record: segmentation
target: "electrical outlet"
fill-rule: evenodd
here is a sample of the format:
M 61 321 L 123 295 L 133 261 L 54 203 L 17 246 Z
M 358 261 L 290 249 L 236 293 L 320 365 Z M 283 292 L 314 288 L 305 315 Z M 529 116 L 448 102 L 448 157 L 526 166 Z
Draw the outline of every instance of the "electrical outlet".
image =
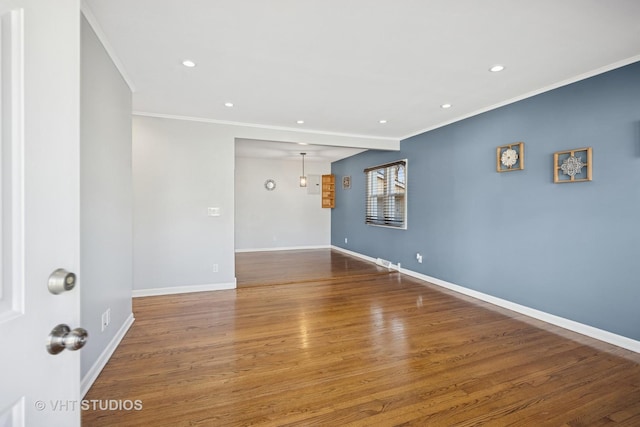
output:
M 213 272 L 216 273 L 219 271 L 219 267 L 218 264 L 213 264 Z

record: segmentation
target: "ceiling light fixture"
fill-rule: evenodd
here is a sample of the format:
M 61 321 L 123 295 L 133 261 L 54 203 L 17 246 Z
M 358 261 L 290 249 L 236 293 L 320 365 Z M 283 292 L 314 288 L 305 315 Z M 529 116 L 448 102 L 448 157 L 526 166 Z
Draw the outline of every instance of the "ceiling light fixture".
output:
M 195 62 L 194 62 L 190 60 L 185 60 L 181 63 L 186 67 L 187 67 L 191 68 L 196 66 Z
M 299 183 L 300 187 L 306 187 L 307 185 L 307 178 L 305 174 L 304 165 L 304 160 L 306 153 L 300 153 L 300 154 L 302 157 L 302 176 L 301 174 Z
M 499 72 L 504 70 L 505 68 L 503 65 L 497 64 L 493 66 L 488 70 L 491 72 Z
M 442 104 L 440 107 L 443 109 L 447 109 L 452 107 L 452 105 L 448 103 L 444 103 L 446 104 Z
M 297 120 L 297 122 L 295 123 L 300 124 L 304 124 L 305 123 L 304 120 Z
M 226 102 L 224 105 L 227 107 L 233 107 L 234 105 L 234 104 L 230 102 Z
M 381 124 L 383 124 L 387 123 L 387 120 L 383 119 L 381 120 L 379 120 L 380 125 Z

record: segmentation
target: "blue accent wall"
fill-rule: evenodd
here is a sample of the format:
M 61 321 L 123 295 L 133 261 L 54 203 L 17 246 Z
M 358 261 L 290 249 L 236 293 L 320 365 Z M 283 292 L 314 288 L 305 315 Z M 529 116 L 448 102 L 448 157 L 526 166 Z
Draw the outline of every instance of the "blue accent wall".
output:
M 400 153 L 368 151 L 331 164 L 338 183 L 345 174 L 352 176 L 352 187 L 346 191 L 337 184 L 336 205 L 332 212 L 332 244 L 368 256 L 402 263 L 402 267 L 500 298 L 640 341 L 640 66 L 639 62 L 496 109 L 402 141 Z M 399 230 L 364 225 L 365 189 L 364 168 L 403 158 L 408 158 L 408 230 Z M 593 182 L 553 184 L 553 152 L 593 146 Z M 518 141 L 525 142 L 525 170 L 505 173 L 496 173 L 496 147 Z M 423 255 L 423 264 L 416 261 L 417 252 Z

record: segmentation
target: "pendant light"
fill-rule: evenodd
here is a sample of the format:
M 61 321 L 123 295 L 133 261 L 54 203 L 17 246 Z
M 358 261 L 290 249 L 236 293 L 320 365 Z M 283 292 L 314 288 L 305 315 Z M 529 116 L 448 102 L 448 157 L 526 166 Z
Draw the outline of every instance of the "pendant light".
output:
M 300 153 L 300 154 L 302 157 L 302 174 L 300 177 L 300 184 L 299 182 L 300 187 L 306 187 L 307 185 L 307 178 L 305 174 L 304 167 L 304 155 L 305 157 L 306 153 Z

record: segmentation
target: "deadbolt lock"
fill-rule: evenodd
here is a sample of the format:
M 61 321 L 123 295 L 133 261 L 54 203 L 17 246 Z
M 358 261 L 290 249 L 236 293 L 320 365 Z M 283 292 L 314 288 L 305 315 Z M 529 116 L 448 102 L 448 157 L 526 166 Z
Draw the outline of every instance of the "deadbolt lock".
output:
M 67 270 L 61 268 L 54 271 L 49 277 L 48 283 L 48 287 L 49 291 L 53 294 L 59 294 L 66 291 L 73 289 L 76 283 L 76 276 L 74 273 L 66 271 Z

